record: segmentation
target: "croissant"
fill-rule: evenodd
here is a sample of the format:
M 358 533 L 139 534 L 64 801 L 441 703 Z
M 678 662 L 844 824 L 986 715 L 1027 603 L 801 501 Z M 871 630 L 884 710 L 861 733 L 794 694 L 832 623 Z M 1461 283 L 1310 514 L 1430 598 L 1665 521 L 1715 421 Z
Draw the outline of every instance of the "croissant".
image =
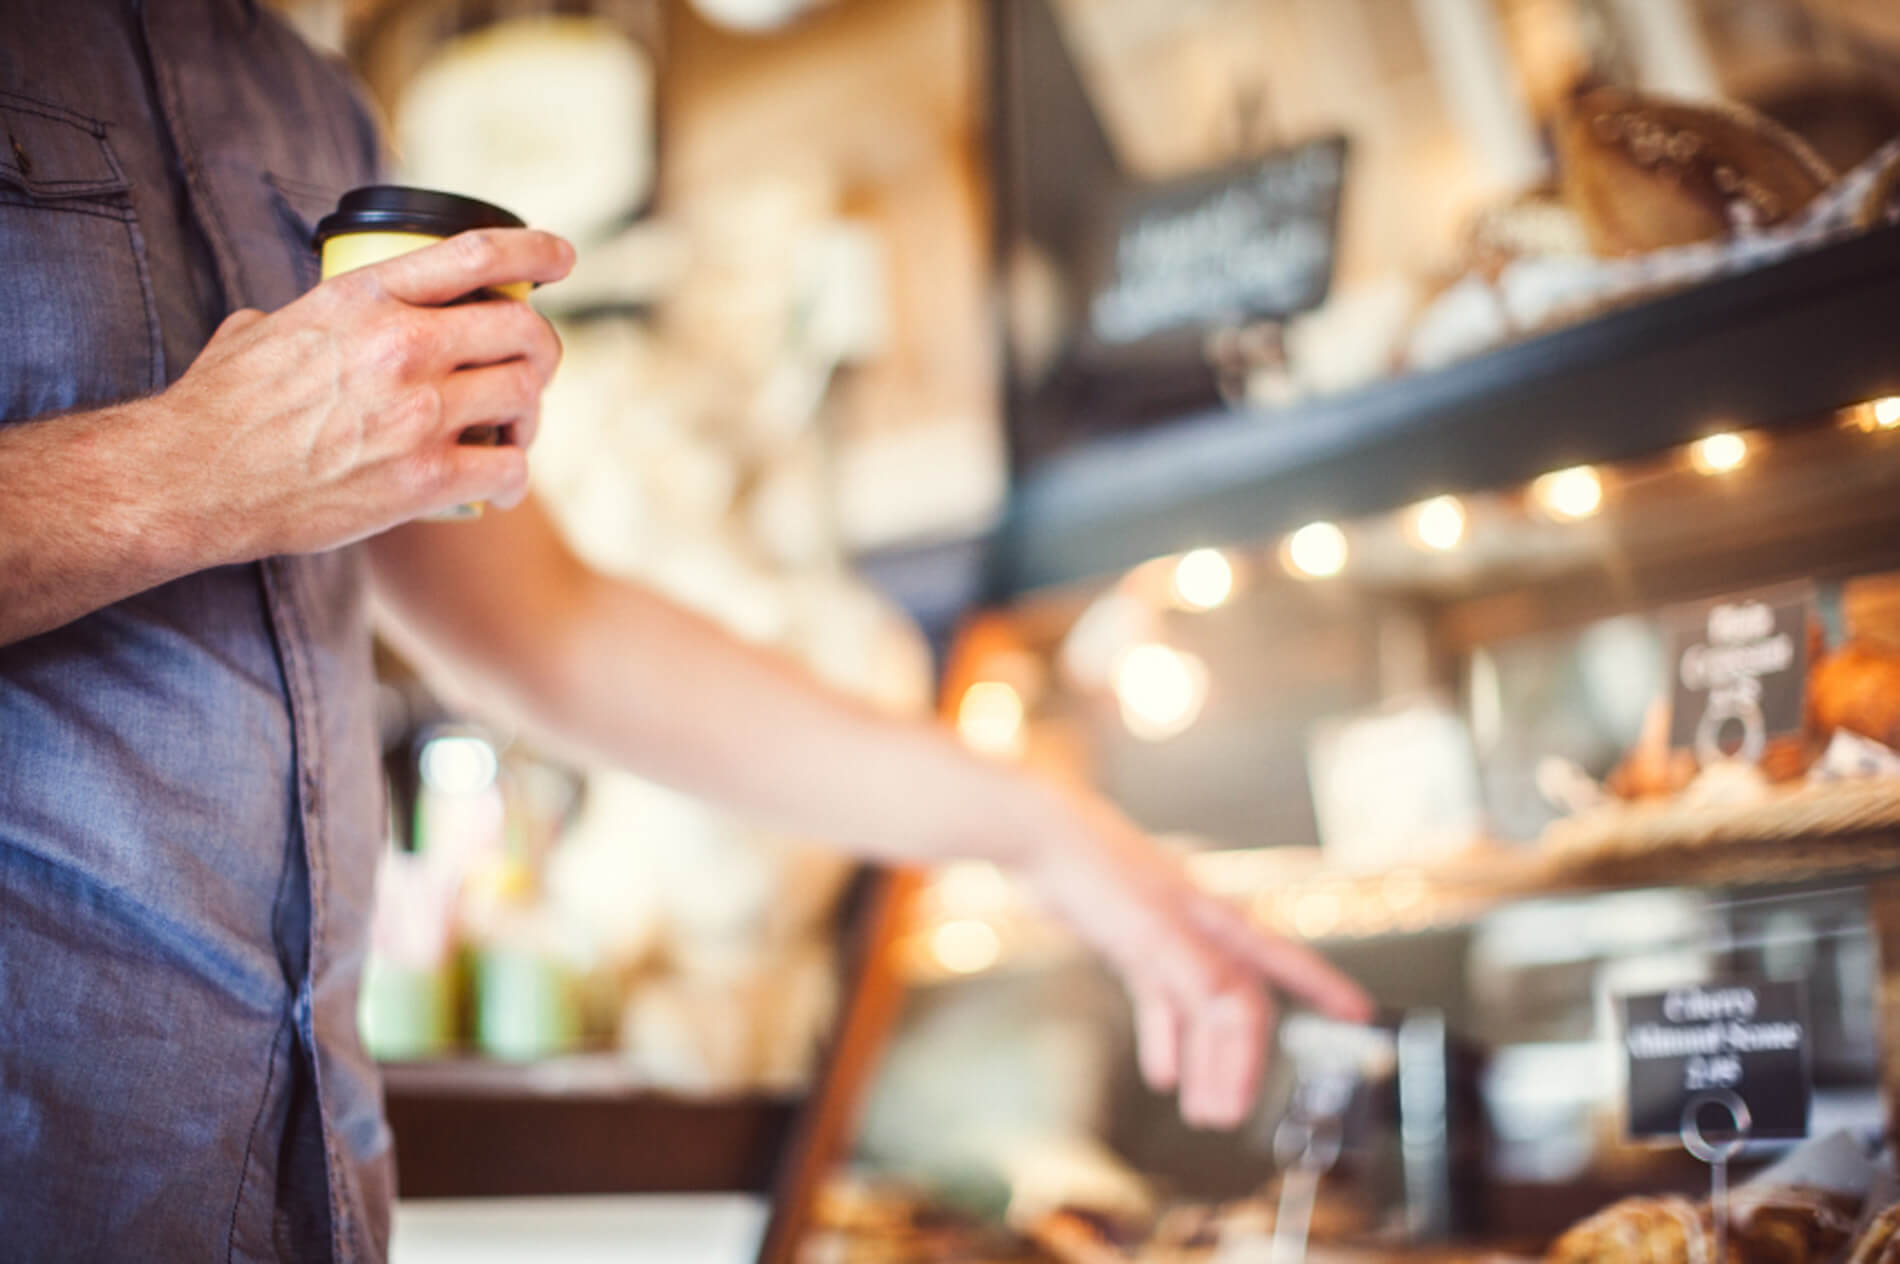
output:
M 1680 1196 L 1627 1198 L 1578 1223 L 1557 1240 L 1546 1257 L 1546 1264 L 1714 1264 L 1714 1242 L 1709 1209 Z M 1738 1243 L 1730 1241 L 1723 1264 L 1746 1264 Z
M 1900 750 L 1900 656 L 1861 640 L 1850 640 L 1834 653 L 1821 660 L 1810 672 L 1808 704 L 1812 724 L 1825 736 L 1840 728 Z

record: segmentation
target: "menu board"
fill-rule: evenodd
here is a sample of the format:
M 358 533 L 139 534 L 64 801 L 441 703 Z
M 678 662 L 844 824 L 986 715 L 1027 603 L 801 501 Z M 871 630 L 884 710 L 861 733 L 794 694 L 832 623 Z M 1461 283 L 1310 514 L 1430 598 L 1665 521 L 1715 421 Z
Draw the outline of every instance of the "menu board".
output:
M 1726 757 L 1757 762 L 1768 740 L 1800 731 L 1803 727 L 1808 627 L 1814 608 L 1813 591 L 1805 586 L 1742 595 L 1675 609 L 1668 613 L 1673 681 L 1671 723 L 1672 746 L 1693 749 L 1704 764 Z
M 1112 231 L 1107 266 L 1088 306 L 1088 327 L 1094 339 L 1105 346 L 1127 345 L 1176 331 L 1251 320 L 1287 317 L 1320 305 L 1330 289 L 1336 252 L 1339 204 L 1346 170 L 1347 143 L 1334 135 L 1275 152 L 1188 180 L 1136 189 L 1123 195 Z

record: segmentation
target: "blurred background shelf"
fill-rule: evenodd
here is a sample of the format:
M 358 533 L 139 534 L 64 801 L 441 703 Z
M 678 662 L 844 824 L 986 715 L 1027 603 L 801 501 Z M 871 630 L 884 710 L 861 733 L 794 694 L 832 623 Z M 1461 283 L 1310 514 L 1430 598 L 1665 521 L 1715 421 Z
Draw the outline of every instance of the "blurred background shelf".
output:
M 694 1098 L 655 1092 L 636 1084 L 616 1055 L 599 1053 L 517 1065 L 473 1058 L 391 1064 L 384 1067 L 388 1113 L 400 1158 L 402 1191 L 406 1199 L 624 1193 L 762 1193 L 769 1190 L 802 1098 L 758 1095 Z
M 1900 388 L 1886 315 L 1900 302 L 1900 228 L 1887 228 L 1503 347 L 1439 370 L 1413 373 L 1352 392 L 1267 412 L 1223 411 L 1180 420 L 1159 428 L 1094 440 L 1020 477 L 996 542 L 989 596 L 1000 597 L 1117 571 L 1153 557 L 1202 546 L 1265 538 L 1310 521 L 1384 512 L 1437 494 L 1497 489 L 1557 468 L 1646 457 L 1716 430 L 1794 425 Z
M 1441 862 L 1376 871 L 1350 871 L 1327 867 L 1316 848 L 1278 848 L 1200 853 L 1188 860 L 1201 886 L 1246 906 L 1260 925 L 1318 945 L 1340 945 L 1454 929 L 1516 902 L 1658 888 L 1722 888 L 1740 892 L 1795 889 L 1843 881 L 1868 882 L 1900 875 L 1900 832 L 1886 827 L 1828 836 L 1735 838 L 1681 845 L 1567 850 L 1487 843 Z M 1078 944 L 1012 888 L 1001 888 L 994 902 L 983 908 L 951 903 L 927 888 L 894 952 L 906 981 L 920 985 L 948 983 L 984 972 L 1038 969 L 1081 952 Z M 987 952 L 971 956 L 972 925 L 985 928 Z

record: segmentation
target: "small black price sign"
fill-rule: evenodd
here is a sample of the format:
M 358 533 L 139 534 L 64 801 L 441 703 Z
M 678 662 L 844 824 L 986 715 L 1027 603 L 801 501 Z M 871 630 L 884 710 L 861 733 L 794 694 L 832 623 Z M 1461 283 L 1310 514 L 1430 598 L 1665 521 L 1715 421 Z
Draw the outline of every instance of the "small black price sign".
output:
M 1813 592 L 1804 586 L 1750 594 L 1670 610 L 1666 616 L 1672 647 L 1672 746 L 1693 749 L 1704 765 L 1729 757 L 1757 763 L 1768 740 L 1798 731 L 1803 727 L 1808 625 L 1814 606 Z
M 1799 1138 L 1807 1135 L 1811 1084 L 1808 1028 L 1803 988 L 1796 982 L 1733 981 L 1682 987 L 1667 992 L 1623 997 L 1623 1039 L 1627 1067 L 1629 1136 L 1635 1138 L 1680 1136 L 1686 1103 L 1704 1094 L 1732 1095 L 1745 1105 L 1754 1138 Z

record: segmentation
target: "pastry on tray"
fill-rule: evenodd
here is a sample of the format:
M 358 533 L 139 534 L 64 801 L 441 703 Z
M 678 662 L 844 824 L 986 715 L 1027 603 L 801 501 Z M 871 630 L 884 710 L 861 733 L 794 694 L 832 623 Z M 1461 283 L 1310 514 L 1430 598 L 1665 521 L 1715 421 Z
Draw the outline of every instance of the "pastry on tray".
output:
M 1862 640 L 1851 640 L 1813 667 L 1808 681 L 1808 703 L 1812 722 L 1824 734 L 1843 729 L 1900 750 L 1900 655 Z
M 1708 1203 L 1672 1195 L 1625 1199 L 1576 1224 L 1555 1242 L 1546 1257 L 1547 1264 L 1716 1264 L 1713 1215 Z M 1799 1185 L 1737 1189 L 1730 1211 L 1724 1264 L 1821 1264 L 1834 1260 L 1851 1235 L 1857 1200 L 1832 1192 Z
M 1861 1199 L 1833 1191 L 1805 1186 L 1775 1185 L 1755 1186 L 1743 1185 L 1733 1193 L 1729 1222 L 1749 1264 L 1816 1264 L 1835 1259 L 1851 1238 Z
M 1847 1259 L 1847 1264 L 1900 1264 L 1900 1203 L 1886 1208 L 1873 1218 L 1857 1239 Z
M 1564 197 L 1581 220 L 1593 250 L 1606 257 L 1629 256 L 1691 243 L 1721 240 L 1743 231 L 1763 229 L 1790 221 L 1834 182 L 1835 174 L 1804 140 L 1758 112 L 1741 106 L 1690 104 L 1602 86 L 1582 88 L 1571 96 L 1555 127 Z
M 1546 1257 L 1547 1264 L 1712 1264 L 1714 1248 L 1712 1226 L 1706 1209 L 1681 1196 L 1626 1198 L 1574 1225 L 1555 1242 Z M 1732 1241 L 1723 1264 L 1744 1264 L 1744 1258 Z

